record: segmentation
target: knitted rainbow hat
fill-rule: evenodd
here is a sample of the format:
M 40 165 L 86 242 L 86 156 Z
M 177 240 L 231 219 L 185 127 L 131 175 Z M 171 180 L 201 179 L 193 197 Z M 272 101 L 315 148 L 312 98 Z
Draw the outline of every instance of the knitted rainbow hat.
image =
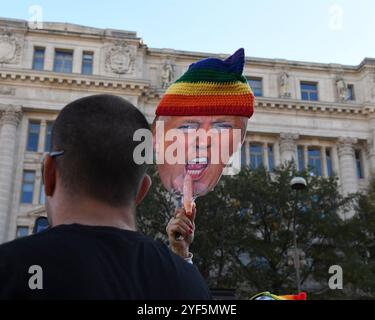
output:
M 242 75 L 245 61 L 244 49 L 239 49 L 230 57 L 224 61 L 214 58 L 205 59 L 192 64 L 186 73 L 173 84 L 168 89 L 159 104 L 156 111 L 156 116 L 193 116 L 224 115 L 241 116 L 250 118 L 253 114 L 254 96 L 250 87 L 247 82 L 246 78 Z

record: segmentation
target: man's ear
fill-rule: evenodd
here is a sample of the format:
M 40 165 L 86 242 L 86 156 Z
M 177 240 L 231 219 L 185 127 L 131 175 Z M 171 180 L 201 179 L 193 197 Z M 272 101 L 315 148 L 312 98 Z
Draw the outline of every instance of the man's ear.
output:
M 54 190 L 55 192 L 56 182 L 56 165 L 54 159 L 48 155 L 47 155 L 44 161 L 44 171 L 43 173 L 44 177 L 44 181 L 45 195 L 48 196 L 53 196 Z
M 152 184 L 152 181 L 149 175 L 147 173 L 143 178 L 142 182 L 141 182 L 139 190 L 135 199 L 135 203 L 137 207 L 143 200 L 147 194 Z

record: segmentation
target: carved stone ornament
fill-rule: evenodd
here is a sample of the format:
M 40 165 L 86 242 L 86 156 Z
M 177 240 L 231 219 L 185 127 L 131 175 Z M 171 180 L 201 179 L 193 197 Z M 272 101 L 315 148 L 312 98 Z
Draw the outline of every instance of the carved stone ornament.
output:
M 129 74 L 133 73 L 135 68 L 136 54 L 136 49 L 134 46 L 130 46 L 124 41 L 119 41 L 114 44 L 116 45 L 111 46 L 106 49 L 105 60 L 105 65 L 106 71 L 118 74 Z
M 296 146 L 296 142 L 299 138 L 299 135 L 294 133 L 281 133 L 280 136 L 280 148 L 281 152 L 289 151 L 293 152 L 295 150 Z
M 290 78 L 288 73 L 284 71 L 284 72 L 281 73 L 279 77 L 279 85 L 280 97 L 283 98 L 289 98 L 291 97 L 290 86 Z
M 340 137 L 338 140 L 338 149 L 339 157 L 346 156 L 346 155 L 349 156 L 353 157 L 354 155 L 354 145 L 358 143 L 358 139 L 349 137 Z
M 4 110 L 1 111 L 0 109 L 0 122 L 3 124 L 10 124 L 17 127 L 20 122 L 22 117 L 22 111 L 21 107 L 18 107 L 10 105 L 11 106 L 7 106 Z
M 19 62 L 21 53 L 21 40 L 14 35 L 8 32 L 4 32 L 6 33 L 0 33 L 0 63 L 5 64 L 16 64 Z
M 167 59 L 164 64 L 163 68 L 162 69 L 161 77 L 162 83 L 162 87 L 163 89 L 167 89 L 173 81 L 174 80 L 175 72 L 175 67 L 173 62 L 169 59 Z
M 338 99 L 339 102 L 344 102 L 348 100 L 348 87 L 343 77 L 339 76 L 336 79 L 336 87 Z

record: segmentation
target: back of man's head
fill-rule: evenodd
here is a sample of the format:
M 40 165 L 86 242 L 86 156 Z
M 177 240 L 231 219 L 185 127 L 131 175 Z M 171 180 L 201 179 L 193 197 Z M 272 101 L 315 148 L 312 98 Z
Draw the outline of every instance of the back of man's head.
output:
M 133 158 L 133 151 L 139 142 L 133 141 L 134 132 L 139 129 L 150 129 L 147 121 L 141 112 L 134 105 L 119 97 L 108 95 L 96 95 L 77 100 L 69 104 L 61 111 L 54 124 L 52 131 L 52 140 L 51 151 L 64 151 L 64 156 L 56 158 L 58 172 L 64 189 L 71 194 L 87 196 L 115 207 L 125 206 L 131 204 L 137 193 L 139 185 L 146 171 L 146 165 L 137 165 Z

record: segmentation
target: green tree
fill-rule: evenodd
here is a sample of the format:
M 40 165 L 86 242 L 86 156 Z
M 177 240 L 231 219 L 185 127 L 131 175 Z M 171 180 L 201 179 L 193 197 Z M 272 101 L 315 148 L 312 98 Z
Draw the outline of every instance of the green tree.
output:
M 344 265 L 344 270 L 347 270 L 345 278 L 352 286 L 352 288 L 358 298 L 375 298 L 375 180 L 373 177 L 369 184 L 368 191 L 358 194 L 356 205 L 356 214 L 347 226 L 347 232 L 351 234 L 351 241 L 346 253 L 347 257 L 346 262 Z
M 336 177 L 324 178 L 311 175 L 307 172 L 297 173 L 293 163 L 276 169 L 271 173 L 262 168 L 257 170 L 243 169 L 239 175 L 231 177 L 223 177 L 213 192 L 197 200 L 196 237 L 191 249 L 195 256 L 194 261 L 211 288 L 236 289 L 239 296 L 245 298 L 262 291 L 271 291 L 277 294 L 292 293 L 296 291 L 294 266 L 288 265 L 288 251 L 293 248 L 293 230 L 292 226 L 294 210 L 296 203 L 298 211 L 296 228 L 299 248 L 304 252 L 306 264 L 301 271 L 302 288 L 309 288 L 310 298 L 341 298 L 346 296 L 340 291 L 332 291 L 328 289 L 329 267 L 333 265 L 343 265 L 347 262 L 348 240 L 355 239 L 356 230 L 353 226 L 353 222 L 344 221 L 338 216 L 350 208 L 353 197 L 344 197 L 340 194 Z M 145 233 L 166 242 L 165 228 L 175 209 L 175 203 L 169 194 L 165 192 L 153 168 L 154 183 L 150 194 L 138 211 L 139 228 Z M 290 180 L 297 174 L 304 177 L 308 183 L 307 189 L 300 192 L 298 199 L 290 187 Z M 357 278 L 353 275 L 353 282 Z
M 305 254 L 306 265 L 302 270 L 302 284 L 325 284 L 317 286 L 318 291 L 324 289 L 328 282 L 328 270 L 331 265 L 340 264 L 344 260 L 340 246 L 342 235 L 339 229 L 346 224 L 340 218 L 338 214 L 348 210 L 351 198 L 344 198 L 339 192 L 336 178 L 325 179 L 320 177 L 312 176 L 306 172 L 300 173 L 308 182 L 308 188 L 300 194 L 298 199 L 290 187 L 290 181 L 297 173 L 292 164 L 279 168 L 270 173 L 262 168 L 255 170 L 243 169 L 240 174 L 234 177 L 225 177 L 214 192 L 198 201 L 198 229 L 194 249 L 198 259 L 197 264 L 212 286 L 237 288 L 242 297 L 261 291 L 271 291 L 279 294 L 296 291 L 294 267 L 287 264 L 287 252 L 293 248 L 293 231 L 292 226 L 295 204 L 297 203 L 298 212 L 297 219 L 297 236 L 299 247 Z

